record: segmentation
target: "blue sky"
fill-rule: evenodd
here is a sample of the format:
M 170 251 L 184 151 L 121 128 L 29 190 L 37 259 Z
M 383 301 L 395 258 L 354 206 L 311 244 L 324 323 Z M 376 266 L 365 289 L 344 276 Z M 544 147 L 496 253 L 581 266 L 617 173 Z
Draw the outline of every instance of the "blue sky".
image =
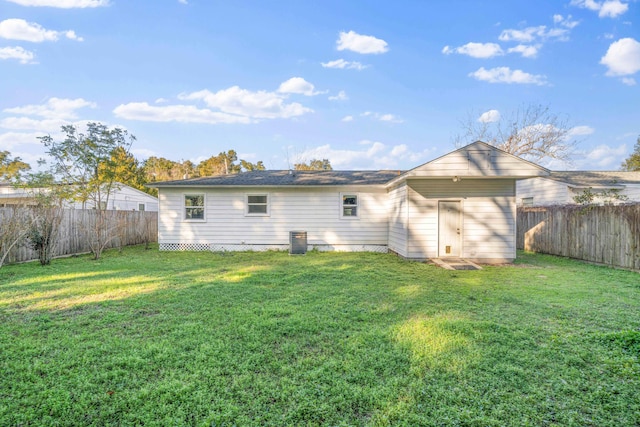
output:
M 546 164 L 555 169 L 617 169 L 633 148 L 640 131 L 640 3 L 630 0 L 494 1 L 325 1 L 101 0 L 0 0 L 0 147 L 32 164 L 45 153 L 36 136 L 48 134 L 59 138 L 61 124 L 95 121 L 125 128 L 138 138 L 131 149 L 141 161 L 151 155 L 195 162 L 234 148 L 244 160 L 263 161 L 268 169 L 283 169 L 295 162 L 328 157 L 335 169 L 408 169 L 453 150 L 455 137 L 462 132 L 461 121 L 503 118 L 522 106 L 541 104 L 568 121 L 579 144 L 571 164 Z

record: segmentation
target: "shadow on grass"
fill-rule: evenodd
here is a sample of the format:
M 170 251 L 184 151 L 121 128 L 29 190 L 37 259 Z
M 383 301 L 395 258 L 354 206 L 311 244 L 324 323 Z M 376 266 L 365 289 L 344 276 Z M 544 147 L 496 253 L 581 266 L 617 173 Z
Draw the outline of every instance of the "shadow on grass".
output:
M 593 304 L 571 296 L 576 282 L 601 277 L 589 270 L 584 276 L 562 276 L 562 269 L 549 270 L 547 282 L 533 286 L 527 270 L 491 268 L 478 272 L 448 272 L 429 265 L 406 262 L 385 254 L 309 254 L 305 257 L 291 257 L 282 253 L 249 254 L 165 253 L 142 254 L 125 250 L 121 256 L 110 255 L 103 262 L 84 265 L 81 259 L 60 265 L 55 290 L 48 286 L 41 269 L 21 269 L 14 277 L 24 283 L 16 296 L 15 284 L 1 285 L 0 340 L 6 354 L 1 363 L 0 393 L 7 405 L 0 407 L 0 424 L 54 424 L 63 420 L 69 424 L 246 425 L 409 425 L 450 424 L 504 425 L 581 424 L 587 420 L 629 422 L 629 409 L 639 406 L 632 368 L 611 374 L 597 345 L 581 346 L 580 328 L 593 320 Z M 611 330 L 623 323 L 640 324 L 637 309 L 622 317 L 596 319 Z M 617 293 L 631 309 L 640 307 L 636 293 Z M 605 406 L 598 403 L 599 390 L 618 387 Z M 622 273 L 614 279 L 630 280 Z

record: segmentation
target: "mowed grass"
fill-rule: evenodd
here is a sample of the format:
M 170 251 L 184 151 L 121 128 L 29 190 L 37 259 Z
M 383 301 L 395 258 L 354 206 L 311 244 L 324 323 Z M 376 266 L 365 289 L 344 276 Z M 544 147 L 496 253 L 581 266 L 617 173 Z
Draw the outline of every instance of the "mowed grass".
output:
M 137 247 L 107 252 L 99 262 L 84 257 L 55 260 L 48 268 L 33 263 L 3 267 L 0 271 L 0 426 L 110 425 L 179 426 L 323 425 L 492 426 L 631 426 L 640 425 L 640 275 L 548 256 L 521 254 L 514 266 L 488 267 L 481 271 L 449 271 L 383 254 L 310 253 L 301 257 L 279 252 L 253 253 L 160 252 Z

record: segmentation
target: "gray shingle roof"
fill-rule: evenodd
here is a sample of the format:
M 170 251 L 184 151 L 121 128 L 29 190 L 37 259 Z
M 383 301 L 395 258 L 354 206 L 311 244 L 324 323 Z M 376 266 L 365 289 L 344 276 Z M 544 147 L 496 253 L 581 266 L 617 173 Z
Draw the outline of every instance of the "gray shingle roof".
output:
M 148 187 L 197 186 L 322 186 L 345 185 L 381 185 L 400 175 L 403 171 L 380 170 L 376 171 L 303 171 L 276 170 L 244 172 L 237 174 L 221 175 L 163 182 L 149 183 Z
M 640 184 L 640 172 L 606 171 L 555 171 L 550 173 L 549 179 L 566 183 L 573 186 L 584 187 L 599 187 L 606 186 L 610 187 L 628 184 Z

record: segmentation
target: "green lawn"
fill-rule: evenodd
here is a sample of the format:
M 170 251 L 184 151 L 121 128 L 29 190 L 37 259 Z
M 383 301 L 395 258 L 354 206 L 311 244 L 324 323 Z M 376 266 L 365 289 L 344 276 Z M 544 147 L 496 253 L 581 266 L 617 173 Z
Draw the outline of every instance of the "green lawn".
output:
M 0 426 L 107 425 L 179 426 L 184 425 L 320 425 L 629 426 L 640 425 L 640 275 L 548 256 L 521 254 L 514 266 L 488 267 L 481 271 L 449 271 L 383 254 L 310 253 L 293 257 L 281 252 L 251 253 L 160 252 L 137 247 L 106 252 L 102 260 L 92 261 L 88 256 L 55 260 L 48 268 L 32 263 L 0 268 Z

